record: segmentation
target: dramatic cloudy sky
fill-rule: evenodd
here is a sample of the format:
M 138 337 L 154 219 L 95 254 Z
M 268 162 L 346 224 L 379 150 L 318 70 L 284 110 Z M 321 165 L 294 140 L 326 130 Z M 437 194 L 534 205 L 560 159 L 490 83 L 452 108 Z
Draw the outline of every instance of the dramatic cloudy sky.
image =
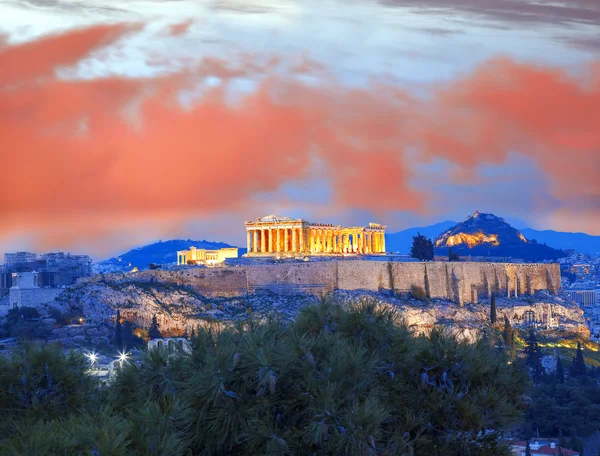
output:
M 177 237 L 210 239 L 244 245 L 244 221 L 272 213 L 342 224 L 385 223 L 391 231 L 448 219 L 462 219 L 476 209 L 496 213 L 522 226 L 600 234 L 600 2 L 596 0 L 346 0 L 128 0 L 2 0 L 0 10 L 0 252 L 19 249 L 85 251 L 99 259 L 154 240 Z

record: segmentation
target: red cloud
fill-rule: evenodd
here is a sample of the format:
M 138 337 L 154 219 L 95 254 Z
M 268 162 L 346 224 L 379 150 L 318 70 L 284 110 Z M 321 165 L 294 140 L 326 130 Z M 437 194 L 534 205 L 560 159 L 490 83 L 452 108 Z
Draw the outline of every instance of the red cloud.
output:
M 212 89 L 189 109 L 183 109 L 176 99 L 179 89 L 209 74 L 228 79 L 268 70 L 278 59 L 261 66 L 245 58 L 238 69 L 218 60 L 206 60 L 193 72 L 152 79 L 111 78 L 88 81 L 58 80 L 54 75 L 55 67 L 74 64 L 100 46 L 107 45 L 131 30 L 131 26 L 101 26 L 0 49 L 0 82 L 0 159 L 7 170 L 0 180 L 0 235 L 28 229 L 41 233 L 43 246 L 78 244 L 88 236 L 106 237 L 111 228 L 135 219 L 152 220 L 167 212 L 175 220 L 238 208 L 259 192 L 275 191 L 286 181 L 304 179 L 316 157 L 331 178 L 336 205 L 382 212 L 394 210 L 423 211 L 429 195 L 413 190 L 408 183 L 413 176 L 409 148 L 416 149 L 420 159 L 440 157 L 467 168 L 486 162 L 500 163 L 511 149 L 532 156 L 555 181 L 555 196 L 567 198 L 580 195 L 588 199 L 599 196 L 600 65 L 586 78 L 587 86 L 557 70 L 531 67 L 504 60 L 488 63 L 470 76 L 437 90 L 434 102 L 418 100 L 390 86 L 348 92 L 337 84 L 316 88 L 269 77 L 257 90 L 232 105 L 222 88 Z M 65 231 L 56 229 L 69 219 L 76 229 Z

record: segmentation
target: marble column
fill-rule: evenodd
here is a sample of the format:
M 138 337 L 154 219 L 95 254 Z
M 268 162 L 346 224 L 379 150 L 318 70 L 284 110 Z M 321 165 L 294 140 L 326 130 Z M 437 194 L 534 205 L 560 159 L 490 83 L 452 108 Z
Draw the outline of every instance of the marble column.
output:
M 289 250 L 288 246 L 289 238 L 288 228 L 285 228 L 284 231 L 284 252 L 288 252 Z
M 266 250 L 266 246 L 265 229 L 261 229 L 260 235 L 261 241 L 260 247 L 261 253 L 264 253 Z
M 274 249 L 273 236 L 273 231 L 272 229 L 268 229 L 268 251 L 269 253 L 273 253 Z
M 253 230 L 253 247 L 252 251 L 255 253 L 258 252 L 258 230 Z
M 251 237 L 251 233 L 248 229 L 247 234 L 247 252 L 251 252 L 251 247 L 252 241 Z
M 304 252 L 305 251 L 304 236 L 304 227 L 301 227 L 299 231 L 299 245 L 300 243 L 299 250 L 300 252 Z
M 277 230 L 277 248 L 274 250 L 277 252 L 281 252 L 281 231 L 278 227 Z
M 381 234 L 382 252 L 383 253 L 387 252 L 386 251 L 385 240 L 385 232 L 382 232 Z
M 296 228 L 292 228 L 292 250 L 293 252 L 297 252 L 297 230 Z

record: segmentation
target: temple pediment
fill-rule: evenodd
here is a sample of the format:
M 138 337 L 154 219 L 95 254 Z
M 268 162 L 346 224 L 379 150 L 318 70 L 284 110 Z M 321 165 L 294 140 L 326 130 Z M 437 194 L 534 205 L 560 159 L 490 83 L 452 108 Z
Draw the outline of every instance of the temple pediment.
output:
M 257 222 L 287 222 L 294 221 L 292 218 L 283 216 L 275 215 L 270 215 L 257 219 Z

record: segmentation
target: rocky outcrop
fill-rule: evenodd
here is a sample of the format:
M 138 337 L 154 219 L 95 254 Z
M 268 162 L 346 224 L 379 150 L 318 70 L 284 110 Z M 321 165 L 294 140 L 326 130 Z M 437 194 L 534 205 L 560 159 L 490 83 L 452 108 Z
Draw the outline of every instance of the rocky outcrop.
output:
M 197 326 L 216 321 L 227 323 L 244 320 L 249 316 L 263 318 L 269 315 L 275 315 L 286 320 L 292 319 L 302 307 L 319 299 L 316 295 L 308 293 L 282 294 L 266 289 L 255 293 L 231 296 L 206 296 L 199 293 L 185 281 L 178 283 L 157 281 L 153 274 L 155 281 L 139 280 L 137 275 L 121 275 L 115 280 L 91 280 L 82 282 L 68 290 L 59 299 L 62 306 L 80 309 L 88 319 L 100 323 L 113 320 L 117 309 L 120 309 L 122 317 L 141 327 L 148 328 L 155 314 L 162 332 L 166 335 L 178 335 Z M 446 300 L 436 299 L 426 303 L 386 290 L 374 291 L 360 290 L 333 290 L 334 295 L 345 301 L 366 297 L 374 298 L 397 309 L 408 325 L 419 331 L 427 331 L 436 325 L 443 325 L 472 337 L 489 321 L 489 300 L 464 305 Z M 497 298 L 498 318 L 502 322 L 505 313 L 513 325 L 525 324 L 534 320 L 543 326 L 559 326 L 563 331 L 582 332 L 585 326 L 581 309 L 545 292 L 539 292 L 519 298 Z

